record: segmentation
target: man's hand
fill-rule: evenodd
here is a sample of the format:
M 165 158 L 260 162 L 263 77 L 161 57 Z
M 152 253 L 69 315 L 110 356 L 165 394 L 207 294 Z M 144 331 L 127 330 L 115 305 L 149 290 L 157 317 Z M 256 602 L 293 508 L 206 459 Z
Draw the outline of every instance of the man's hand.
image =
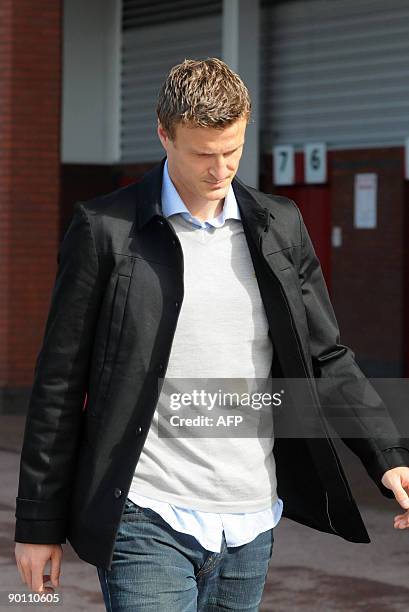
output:
M 396 467 L 385 472 L 381 480 L 382 484 L 389 489 L 393 491 L 396 499 L 403 509 L 408 510 L 404 513 L 394 517 L 394 528 L 404 529 L 409 527 L 409 467 L 401 466 L 403 467 Z
M 53 588 L 49 586 L 45 586 L 44 583 L 49 581 L 50 579 L 54 587 L 58 587 L 63 550 L 61 544 L 33 544 L 16 542 L 15 551 L 15 555 L 19 572 L 23 583 L 27 584 L 30 590 L 37 592 L 54 592 Z M 44 569 L 49 559 L 51 559 L 51 575 L 43 575 Z

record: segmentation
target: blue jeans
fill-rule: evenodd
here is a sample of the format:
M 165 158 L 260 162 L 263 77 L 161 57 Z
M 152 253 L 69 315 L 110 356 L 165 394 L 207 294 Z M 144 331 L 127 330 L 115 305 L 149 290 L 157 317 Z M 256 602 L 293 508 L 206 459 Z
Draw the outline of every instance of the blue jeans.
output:
M 251 542 L 235 547 L 227 547 L 224 533 L 221 553 L 206 550 L 193 536 L 176 531 L 155 511 L 136 505 L 127 498 L 116 538 L 111 570 L 97 569 L 107 612 L 213 612 L 230 610 L 252 612 L 258 612 L 273 548 L 273 528 L 261 533 Z

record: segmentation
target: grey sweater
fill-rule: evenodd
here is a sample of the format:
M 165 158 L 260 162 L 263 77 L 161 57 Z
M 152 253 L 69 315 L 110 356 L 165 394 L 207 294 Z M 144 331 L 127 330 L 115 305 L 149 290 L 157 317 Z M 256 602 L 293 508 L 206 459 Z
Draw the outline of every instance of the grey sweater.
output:
M 192 379 L 191 388 L 211 390 L 248 391 L 255 387 L 254 379 L 258 379 L 257 391 L 260 391 L 260 379 L 265 379 L 263 391 L 271 390 L 267 379 L 271 368 L 273 349 L 268 333 L 268 326 L 242 224 L 238 219 L 227 219 L 222 227 L 199 230 L 179 215 L 169 217 L 181 243 L 184 255 L 184 297 L 170 355 L 164 388 L 160 395 L 152 423 L 131 484 L 131 491 L 173 504 L 207 512 L 253 512 L 270 508 L 277 499 L 275 464 L 273 452 L 274 432 L 263 431 L 263 437 L 256 436 L 239 438 L 234 432 L 216 437 L 205 437 L 200 427 L 194 430 L 190 427 L 182 433 L 183 427 L 178 427 L 175 435 L 168 437 L 158 436 L 159 413 L 170 414 L 168 392 L 186 392 Z M 194 417 L 198 412 L 192 410 L 190 415 L 184 410 L 182 415 Z M 224 379 L 226 384 L 221 386 L 218 379 Z M 239 377 L 242 381 L 228 381 Z

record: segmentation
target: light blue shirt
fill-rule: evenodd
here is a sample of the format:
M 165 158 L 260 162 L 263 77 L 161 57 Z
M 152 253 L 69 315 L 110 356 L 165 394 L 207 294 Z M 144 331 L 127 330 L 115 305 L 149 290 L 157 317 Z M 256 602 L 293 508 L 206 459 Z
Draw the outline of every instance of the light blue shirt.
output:
M 222 211 L 218 216 L 203 222 L 192 215 L 184 203 L 174 185 L 169 175 L 168 168 L 168 163 L 166 159 L 164 166 L 162 190 L 162 209 L 165 217 L 180 213 L 184 219 L 201 228 L 206 229 L 210 227 L 220 227 L 224 225 L 226 219 L 232 218 L 233 219 L 241 220 L 239 208 L 234 193 L 232 185 L 230 185 L 227 195 L 226 195 Z
M 196 538 L 205 549 L 215 552 L 221 552 L 222 537 L 223 529 L 227 546 L 238 546 L 252 541 L 258 534 L 276 526 L 281 517 L 283 508 L 283 501 L 279 498 L 271 507 L 261 511 L 245 513 L 214 513 L 194 510 L 178 506 L 129 491 L 128 497 L 135 503 L 143 507 L 149 507 L 160 515 L 171 527 L 177 531 L 189 534 Z M 206 230 L 210 227 L 222 227 L 228 218 L 241 220 L 238 205 L 231 184 L 225 199 L 222 212 L 216 217 L 203 222 L 191 215 L 176 189 L 169 175 L 166 159 L 164 167 L 162 190 L 162 207 L 164 216 L 168 217 L 175 214 L 180 214 L 187 220 L 199 228 Z

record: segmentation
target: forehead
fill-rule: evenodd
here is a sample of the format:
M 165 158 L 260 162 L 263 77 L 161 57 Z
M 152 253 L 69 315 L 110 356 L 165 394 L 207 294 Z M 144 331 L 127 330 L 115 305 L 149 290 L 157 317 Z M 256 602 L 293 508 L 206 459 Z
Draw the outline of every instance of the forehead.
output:
M 216 152 L 223 150 L 233 149 L 241 145 L 244 141 L 244 136 L 247 120 L 242 118 L 237 120 L 233 123 L 223 128 L 202 127 L 180 123 L 175 126 L 175 143 L 193 150 L 202 150 L 206 153 L 206 149 Z

